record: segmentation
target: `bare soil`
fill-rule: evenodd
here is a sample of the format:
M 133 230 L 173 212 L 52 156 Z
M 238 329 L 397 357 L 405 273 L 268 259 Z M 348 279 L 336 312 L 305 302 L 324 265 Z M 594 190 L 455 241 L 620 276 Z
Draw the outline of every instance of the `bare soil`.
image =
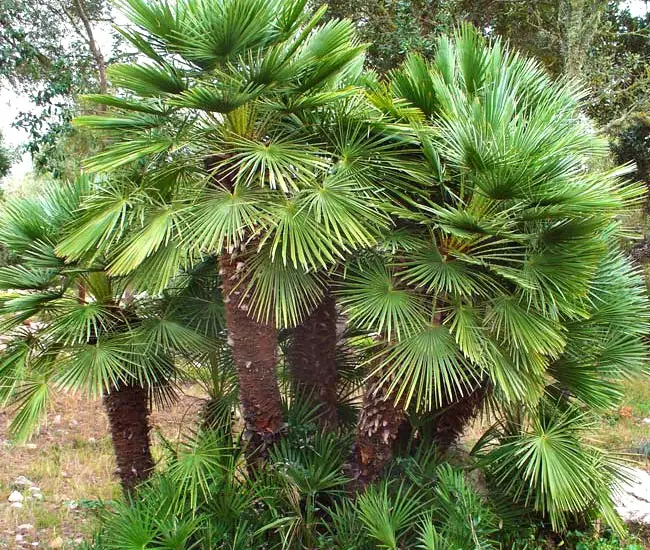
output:
M 101 502 L 118 498 L 120 493 L 106 415 L 100 400 L 92 400 L 79 396 L 64 395 L 57 398 L 42 428 L 27 444 L 17 445 L 8 438 L 7 428 L 11 420 L 11 411 L 0 411 L 0 548 L 44 548 L 73 549 L 84 540 L 89 540 L 97 525 L 97 510 Z M 168 439 L 177 440 L 185 427 L 191 426 L 203 401 L 198 390 L 189 387 L 175 405 L 165 410 L 153 412 L 151 419 L 154 454 L 158 460 L 161 454 L 159 433 Z M 8 499 L 13 490 L 19 490 L 24 497 L 21 508 L 12 507 Z M 22 475 L 33 484 L 31 489 L 15 484 Z

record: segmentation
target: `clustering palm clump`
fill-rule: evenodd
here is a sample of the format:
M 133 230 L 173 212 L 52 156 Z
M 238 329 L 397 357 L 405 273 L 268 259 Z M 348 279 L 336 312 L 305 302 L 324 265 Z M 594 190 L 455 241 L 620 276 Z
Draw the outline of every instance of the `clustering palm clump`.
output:
M 648 306 L 640 276 L 620 250 L 624 215 L 638 206 L 645 190 L 625 180 L 625 169 L 595 170 L 607 150 L 580 115 L 581 89 L 570 83 L 553 83 L 537 65 L 467 27 L 440 41 L 432 61 L 413 56 L 384 79 L 363 71 L 363 50 L 349 21 L 322 22 L 323 10 L 310 14 L 303 0 L 187 0 L 169 3 L 128 0 L 121 6 L 133 25 L 120 31 L 139 50 L 137 63 L 113 66 L 110 75 L 116 93 L 86 98 L 106 110 L 76 119 L 102 135 L 105 149 L 85 163 L 90 175 L 63 189 L 53 188 L 44 200 L 8 203 L 2 235 L 17 259 L 0 277 L 3 286 L 20 292 L 1 305 L 15 336 L 2 362 L 4 396 L 20 406 L 14 427 L 23 435 L 45 409 L 48 391 L 84 387 L 105 396 L 118 463 L 131 499 L 110 513 L 95 545 L 100 548 L 471 548 L 511 547 L 521 526 L 549 523 L 554 531 L 598 517 L 620 528 L 609 491 L 624 479 L 620 459 L 589 440 L 589 423 L 620 400 L 619 380 L 645 371 Z M 186 378 L 204 383 L 211 398 L 190 434 L 178 444 L 166 443 L 167 456 L 149 480 L 132 489 L 153 472 L 146 421 L 152 397 L 173 398 L 178 382 Z M 462 464 L 483 474 L 483 497 L 454 463 L 454 444 L 469 422 L 482 410 L 492 423 Z M 126 429 L 147 459 L 131 469 L 119 437 Z M 26 318 L 40 321 L 37 329 L 20 328 Z

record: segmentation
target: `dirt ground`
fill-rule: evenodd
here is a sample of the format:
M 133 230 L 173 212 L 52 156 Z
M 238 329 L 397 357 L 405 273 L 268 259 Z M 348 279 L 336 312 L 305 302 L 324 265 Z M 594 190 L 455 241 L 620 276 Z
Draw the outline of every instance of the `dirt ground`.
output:
M 83 397 L 63 396 L 56 400 L 44 426 L 26 445 L 14 445 L 8 438 L 6 429 L 11 419 L 10 411 L 0 411 L 0 548 L 49 548 L 72 549 L 84 540 L 89 540 L 97 524 L 96 511 L 100 502 L 117 498 L 120 494 L 119 485 L 114 475 L 115 468 L 107 420 L 100 401 L 90 401 Z M 176 405 L 164 411 L 154 411 L 151 418 L 155 454 L 160 455 L 157 433 L 162 433 L 167 439 L 177 439 L 183 428 L 191 425 L 202 402 L 196 391 L 189 388 Z M 22 507 L 13 507 L 7 499 L 15 489 L 23 495 Z

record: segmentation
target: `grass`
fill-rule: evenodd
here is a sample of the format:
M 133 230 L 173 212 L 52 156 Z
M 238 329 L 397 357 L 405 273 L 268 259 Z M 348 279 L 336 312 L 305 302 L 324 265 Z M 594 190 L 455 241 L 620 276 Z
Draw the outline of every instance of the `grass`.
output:
M 82 397 L 62 396 L 56 400 L 44 426 L 27 445 L 16 445 L 10 442 L 5 431 L 10 419 L 9 411 L 0 411 L 0 548 L 50 548 L 73 549 L 83 540 L 89 540 L 98 523 L 97 511 L 103 501 L 109 501 L 120 496 L 120 487 L 114 475 L 115 467 L 107 420 L 100 401 L 89 401 Z M 190 388 L 177 405 L 167 410 L 153 412 L 151 420 L 154 433 L 160 431 L 166 438 L 177 439 L 183 426 L 194 418 L 201 401 L 195 390 Z M 25 499 L 22 508 L 12 508 L 7 500 L 19 476 L 26 476 L 40 491 L 43 499 Z M 154 435 L 154 455 L 159 456 L 160 450 Z M 19 529 L 24 524 L 32 527 Z M 23 489 L 22 494 L 26 495 L 30 492 Z
M 650 423 L 644 420 L 650 419 L 650 382 L 646 379 L 633 379 L 625 382 L 625 396 L 622 404 L 617 411 L 605 415 L 595 435 L 600 444 L 607 448 L 628 454 L 630 459 L 638 463 L 640 467 L 650 471 Z

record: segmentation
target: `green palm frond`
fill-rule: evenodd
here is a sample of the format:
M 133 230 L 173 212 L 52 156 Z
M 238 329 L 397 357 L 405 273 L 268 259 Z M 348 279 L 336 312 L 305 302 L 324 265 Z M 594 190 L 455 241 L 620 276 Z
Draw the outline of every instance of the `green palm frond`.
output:
M 413 402 L 416 409 L 430 410 L 441 407 L 445 402 L 450 402 L 470 391 L 480 379 L 482 373 L 466 361 L 446 327 L 433 325 L 424 328 L 405 337 L 398 343 L 386 350 L 379 366 L 373 374 L 379 378 L 380 383 L 387 386 L 390 395 L 395 395 L 395 401 L 407 407 Z
M 326 170 L 328 166 L 318 151 L 307 143 L 283 138 L 270 139 L 266 142 L 257 142 L 241 137 L 233 137 L 230 141 L 230 149 L 226 160 L 219 168 L 233 173 L 237 180 L 243 182 L 247 187 L 255 183 L 267 186 L 271 189 L 279 189 L 285 192 L 297 189 L 302 185 L 310 183 Z
M 377 486 L 371 486 L 357 500 L 357 508 L 360 520 L 364 525 L 368 535 L 378 543 L 379 547 L 389 550 L 397 550 L 404 535 L 413 528 L 417 518 L 425 508 L 427 504 L 423 496 L 403 483 L 394 488 L 388 483 L 384 482 Z
M 548 516 L 555 530 L 564 527 L 569 518 L 608 501 L 612 486 L 621 482 L 624 478 L 621 460 L 585 442 L 583 435 L 591 424 L 587 416 L 576 407 L 547 400 L 541 402 L 538 408 L 520 415 L 507 417 L 485 438 L 478 442 L 474 452 L 479 453 L 489 474 L 490 482 L 513 499 L 536 511 Z M 496 438 L 499 442 L 489 447 L 491 438 Z
M 438 466 L 435 473 L 437 480 L 434 504 L 435 510 L 434 517 L 440 528 L 439 541 L 447 544 L 447 548 L 464 548 L 476 550 L 486 550 L 498 547 L 496 537 L 498 530 L 498 520 L 494 513 L 467 482 L 462 471 L 453 469 L 448 463 Z M 425 524 L 425 537 L 430 541 L 436 541 L 436 532 L 432 524 Z
M 12 404 L 17 411 L 12 420 L 9 426 L 9 432 L 19 441 L 23 441 L 27 439 L 31 436 L 35 429 L 45 416 L 49 408 L 53 395 L 52 388 L 47 377 L 33 375 L 27 378 L 23 378 L 19 387 L 15 390 Z
M 64 346 L 71 346 L 88 342 L 110 329 L 111 324 L 122 321 L 122 317 L 113 311 L 111 306 L 96 302 L 84 303 L 68 298 L 64 298 L 53 304 L 56 310 L 51 316 L 52 320 L 48 324 L 45 330 L 46 335 Z
M 491 283 L 488 277 L 474 266 L 466 264 L 462 260 L 447 256 L 443 256 L 439 248 L 433 244 L 429 248 L 418 251 L 409 257 L 401 276 L 408 283 L 420 287 L 424 287 L 433 294 L 443 292 L 456 296 L 484 296 L 488 294 L 487 288 Z
M 124 113 L 110 117 L 104 115 L 100 116 L 96 115 L 88 115 L 75 118 L 75 125 L 96 130 L 116 131 L 145 130 L 158 127 L 163 123 L 164 119 L 148 114 L 142 114 L 138 113 L 132 114 L 128 114 Z
M 104 338 L 95 343 L 83 343 L 70 348 L 69 357 L 62 357 L 61 365 L 57 371 L 53 381 L 60 388 L 67 391 L 76 391 L 83 390 L 91 396 L 96 398 L 115 388 L 121 383 L 126 383 L 131 379 L 133 370 L 140 364 L 138 351 L 144 354 L 144 349 L 134 350 L 129 340 L 123 337 L 114 337 L 110 339 Z
M 399 70 L 391 74 L 391 84 L 393 93 L 398 97 L 405 99 L 412 105 L 421 110 L 426 117 L 430 117 L 438 111 L 438 104 L 435 91 L 436 87 L 433 81 L 435 77 L 431 69 L 426 61 L 418 55 L 408 55 L 406 60 Z
M 103 105 L 126 111 L 133 111 L 155 116 L 164 116 L 167 110 L 156 100 L 150 100 L 140 99 L 136 101 L 113 96 L 108 94 L 89 94 L 81 96 L 82 100 L 87 101 L 93 104 Z
M 352 324 L 367 330 L 384 334 L 387 339 L 409 335 L 426 325 L 427 317 L 424 303 L 421 297 L 405 288 L 401 287 L 389 269 L 381 259 L 374 259 L 360 265 L 346 275 L 338 292 L 339 302 Z
M 486 324 L 496 337 L 507 345 L 526 353 L 535 352 L 557 357 L 563 350 L 566 342 L 559 325 L 551 319 L 545 318 L 533 311 L 528 310 L 520 304 L 516 298 L 503 296 L 494 300 L 491 309 L 485 319 Z
M 180 74 L 171 66 L 159 67 L 161 66 L 143 65 L 117 64 L 111 66 L 108 71 L 108 75 L 114 85 L 125 88 L 145 97 L 155 97 L 166 94 L 178 94 L 186 89 L 186 84 Z
M 57 253 L 72 260 L 78 260 L 88 255 L 90 251 L 96 252 L 123 234 L 128 220 L 128 216 L 134 202 L 138 200 L 137 195 L 123 185 L 119 186 L 114 182 L 103 182 L 101 190 L 98 190 L 84 201 L 79 217 L 70 226 L 67 234 L 58 244 L 56 248 Z
M 57 271 L 53 269 L 31 268 L 21 265 L 0 267 L 0 289 L 5 290 L 44 290 L 57 282 L 56 279 Z
M 122 245 L 118 248 L 117 253 L 108 266 L 109 273 L 114 276 L 126 275 L 134 270 L 139 266 L 150 256 L 156 252 L 162 247 L 167 247 L 174 238 L 178 239 L 182 233 L 179 226 L 181 205 L 175 207 L 165 208 L 151 212 L 151 216 L 142 230 L 136 233 Z
M 261 250 L 250 264 L 249 269 L 249 282 L 246 289 L 249 313 L 256 318 L 265 323 L 274 322 L 277 326 L 288 327 L 297 325 L 320 301 L 324 293 L 325 282 L 320 274 L 297 267 L 286 265 L 278 259 L 274 259 L 270 256 L 270 252 L 267 247 Z
M 235 464 L 232 450 L 225 446 L 215 433 L 208 431 L 203 431 L 194 433 L 180 441 L 174 450 L 166 473 L 174 482 L 177 487 L 175 509 L 179 510 L 186 498 L 191 510 L 196 511 L 198 502 L 204 503 L 208 502 L 214 489 L 219 487 L 220 478 L 235 474 Z
M 144 353 L 169 352 L 173 352 L 182 353 L 186 350 L 199 350 L 203 353 L 212 351 L 216 343 L 188 327 L 174 320 L 157 317 L 143 321 L 133 335 L 136 340 L 141 340 L 145 347 Z
M 92 172 L 101 172 L 110 171 L 127 164 L 132 163 L 150 155 L 154 155 L 166 152 L 170 150 L 174 143 L 171 139 L 165 136 L 156 136 L 158 137 L 135 138 L 127 141 L 123 141 L 112 144 L 104 151 L 86 160 L 84 165 L 86 169 Z
M 375 198 L 369 189 L 360 186 L 355 182 L 343 177 L 332 176 L 327 178 L 319 185 L 302 190 L 298 198 L 299 203 L 304 204 L 319 225 L 323 225 L 326 233 L 337 239 L 341 243 L 353 248 L 362 247 L 369 247 L 375 244 L 377 240 L 377 234 L 389 224 L 386 215 L 372 202 Z
M 332 240 L 324 225 L 296 200 L 291 200 L 277 206 L 272 213 L 275 227 L 269 228 L 261 240 L 261 245 L 268 244 L 270 255 L 273 261 L 278 261 L 295 268 L 301 268 L 305 270 L 317 270 L 334 264 L 336 260 L 343 259 L 343 252 L 347 247 Z
M 261 91 L 251 86 L 242 87 L 240 83 L 235 83 L 230 86 L 196 86 L 184 91 L 167 102 L 170 105 L 182 108 L 192 108 L 210 112 L 214 112 L 226 114 L 240 107 L 255 98 Z
M 128 283 L 133 289 L 147 292 L 156 295 L 165 290 L 179 273 L 191 266 L 193 262 L 192 254 L 181 244 L 177 240 L 171 239 L 166 245 L 162 246 L 139 263 L 128 275 Z

